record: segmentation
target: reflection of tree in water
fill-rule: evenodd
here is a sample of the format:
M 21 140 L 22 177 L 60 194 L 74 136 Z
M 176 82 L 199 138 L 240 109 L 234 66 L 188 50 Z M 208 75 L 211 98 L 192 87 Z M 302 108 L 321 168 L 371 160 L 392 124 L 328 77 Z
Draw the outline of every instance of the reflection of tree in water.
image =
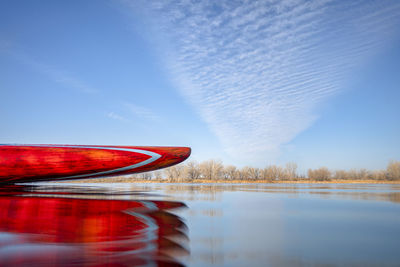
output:
M 336 199 L 339 197 L 343 199 L 362 200 L 385 201 L 400 203 L 400 192 L 390 192 L 393 190 L 397 190 L 399 189 L 397 185 L 369 185 L 341 184 L 319 185 L 308 184 L 302 185 L 295 184 L 297 185 L 277 186 L 267 186 L 262 189 L 261 187 L 259 191 L 271 193 L 287 193 L 299 196 L 302 194 L 308 194 L 318 196 L 325 199 Z
M 222 197 L 222 192 L 259 192 L 285 194 L 289 194 L 294 197 L 299 197 L 305 194 L 313 195 L 327 199 L 339 197 L 357 200 L 364 200 L 387 201 L 399 203 L 400 197 L 399 186 L 393 185 L 343 184 L 330 184 L 326 185 L 312 184 L 277 184 L 273 185 L 269 184 L 163 184 L 157 187 L 159 190 L 163 190 L 166 194 L 174 196 L 179 196 L 179 199 L 183 199 L 192 201 L 196 200 L 207 201 L 220 201 Z M 154 186 L 148 186 L 148 190 L 154 189 Z
M 241 184 L 162 184 L 159 188 L 169 195 L 178 195 L 186 200 L 195 201 L 193 200 L 210 201 L 220 201 L 223 192 L 231 192 L 244 191 L 250 188 L 255 189 L 259 186 L 258 185 L 252 184 L 245 185 Z
M 186 206 L 182 202 L 160 201 L 147 201 L 73 198 L 59 197 L 44 197 L 43 191 L 39 193 L 43 197 L 32 196 L 24 196 L 25 192 L 18 191 L 6 192 L 0 192 L 0 231 L 2 237 L 0 241 L 0 262 L 8 266 L 15 265 L 46 265 L 106 266 L 161 265 L 178 266 L 182 265 L 174 259 L 177 254 L 188 253 L 182 245 L 168 238 L 172 236 L 181 240 L 188 240 L 185 231 L 186 227 L 181 218 L 167 211 L 167 210 Z
M 165 193 L 169 195 L 179 195 L 185 199 L 191 201 L 197 200 L 206 201 L 219 201 L 221 198 L 221 193 L 230 189 L 222 188 L 218 186 L 202 184 L 203 185 L 193 185 L 189 184 L 183 185 L 176 184 L 172 185 L 168 185 L 163 188 Z
M 396 203 L 400 203 L 400 193 L 396 192 L 382 193 L 359 192 L 338 192 L 333 194 L 333 195 L 340 196 L 344 198 L 346 198 L 358 200 L 366 200 L 383 201 L 387 201 Z

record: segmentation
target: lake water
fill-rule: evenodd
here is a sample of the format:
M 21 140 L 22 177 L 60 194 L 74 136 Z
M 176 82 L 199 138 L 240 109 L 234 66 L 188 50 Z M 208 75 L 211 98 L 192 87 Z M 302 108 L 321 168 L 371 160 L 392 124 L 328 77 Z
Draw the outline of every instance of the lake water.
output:
M 90 266 L 133 266 L 180 265 L 197 266 L 400 266 L 400 185 L 332 184 L 124 184 L 48 184 L 33 188 L 25 187 L 3 189 L 0 193 L 1 210 L 0 215 L 0 262 L 11 265 L 44 265 L 48 264 Z

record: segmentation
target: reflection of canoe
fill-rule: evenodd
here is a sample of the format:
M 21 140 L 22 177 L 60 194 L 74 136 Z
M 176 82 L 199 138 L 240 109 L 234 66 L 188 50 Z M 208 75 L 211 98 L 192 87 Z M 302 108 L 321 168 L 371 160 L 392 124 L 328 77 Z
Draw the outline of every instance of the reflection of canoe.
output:
M 186 251 L 181 245 L 168 239 L 169 235 L 186 239 L 185 226 L 180 217 L 166 211 L 166 209 L 185 207 L 182 202 L 157 201 L 85 199 L 20 196 L 0 196 L 0 233 L 2 234 L 0 256 L 1 266 L 155 266 L 181 266 L 174 258 L 174 253 L 185 253 Z
M 0 183 L 28 182 L 50 180 L 78 179 L 129 174 L 150 171 L 174 165 L 183 161 L 190 155 L 191 149 L 187 147 L 146 147 L 124 146 L 103 146 L 69 145 L 0 145 Z

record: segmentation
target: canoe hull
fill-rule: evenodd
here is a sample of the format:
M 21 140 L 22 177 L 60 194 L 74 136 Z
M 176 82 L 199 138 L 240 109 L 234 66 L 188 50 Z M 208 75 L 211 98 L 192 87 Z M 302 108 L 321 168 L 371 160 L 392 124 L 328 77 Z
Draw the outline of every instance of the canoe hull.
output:
M 58 145 L 0 145 L 0 183 L 9 183 L 60 180 L 79 179 L 103 177 L 130 174 L 156 170 L 177 164 L 188 158 L 191 152 L 190 148 L 186 147 L 151 147 L 129 146 L 112 146 Z

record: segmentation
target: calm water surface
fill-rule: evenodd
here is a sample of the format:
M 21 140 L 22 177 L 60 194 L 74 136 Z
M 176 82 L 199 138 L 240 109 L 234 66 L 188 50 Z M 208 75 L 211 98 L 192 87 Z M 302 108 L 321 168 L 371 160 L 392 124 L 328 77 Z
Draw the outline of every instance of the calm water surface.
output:
M 400 185 L 361 185 L 343 184 L 329 185 L 279 184 L 248 184 L 240 185 L 218 184 L 107 184 L 49 184 L 40 187 L 4 190 L 0 194 L 1 209 L 0 220 L 0 260 L 14 265 L 20 263 L 28 265 L 33 262 L 40 264 L 54 263 L 60 265 L 79 265 L 94 266 L 118 264 L 122 266 L 186 265 L 191 266 L 394 266 L 400 266 Z

